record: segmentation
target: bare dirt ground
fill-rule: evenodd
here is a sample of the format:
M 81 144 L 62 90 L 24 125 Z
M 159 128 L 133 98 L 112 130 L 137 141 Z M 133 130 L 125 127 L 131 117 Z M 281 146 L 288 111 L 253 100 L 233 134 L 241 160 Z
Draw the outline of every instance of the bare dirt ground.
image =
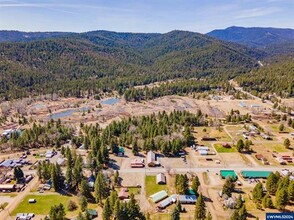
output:
M 221 97 L 221 100 L 211 100 L 205 99 L 203 100 L 195 99 L 189 96 L 167 96 L 148 101 L 138 102 L 127 102 L 123 99 L 119 99 L 118 103 L 112 104 L 102 104 L 107 98 L 103 100 L 98 100 L 82 98 L 59 98 L 54 101 L 45 100 L 22 106 L 27 114 L 29 118 L 35 119 L 41 121 L 46 121 L 50 119 L 50 115 L 67 111 L 73 111 L 70 113 L 66 113 L 60 117 L 61 120 L 67 122 L 75 124 L 80 122 L 87 123 L 99 123 L 101 127 L 106 127 L 112 120 L 119 120 L 124 117 L 146 115 L 162 111 L 170 112 L 176 110 L 186 110 L 195 113 L 200 109 L 203 113 L 213 117 L 221 118 L 232 109 L 238 109 L 242 114 L 251 112 L 252 110 L 251 105 L 258 105 L 262 106 L 261 109 L 268 109 L 270 108 L 269 104 L 256 100 L 232 100 L 227 96 Z M 0 132 L 11 127 L 17 127 L 18 119 L 13 122 L 9 122 L 0 127 Z M 10 107 L 12 108 L 8 115 L 11 116 L 15 114 L 16 108 Z M 246 107 L 241 107 L 240 102 L 245 103 Z
M 249 165 L 247 164 L 246 163 L 240 155 L 239 153 L 229 153 L 227 154 L 220 154 L 220 156 L 225 165 L 229 164 L 232 167 L 245 167 Z

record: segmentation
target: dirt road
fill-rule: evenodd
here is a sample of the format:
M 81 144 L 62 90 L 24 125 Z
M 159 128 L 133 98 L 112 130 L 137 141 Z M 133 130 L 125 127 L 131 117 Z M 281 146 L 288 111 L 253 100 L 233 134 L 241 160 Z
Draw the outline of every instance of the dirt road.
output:
M 15 196 L 12 202 L 8 204 L 8 206 L 1 212 L 0 213 L 0 218 L 1 220 L 5 220 L 12 219 L 12 217 L 10 217 L 10 213 L 15 209 L 24 198 L 28 195 L 31 190 L 32 189 L 36 187 L 38 182 L 38 178 L 36 175 L 31 181 L 28 185 L 27 183 L 25 190 L 21 192 L 20 191 L 16 197 Z

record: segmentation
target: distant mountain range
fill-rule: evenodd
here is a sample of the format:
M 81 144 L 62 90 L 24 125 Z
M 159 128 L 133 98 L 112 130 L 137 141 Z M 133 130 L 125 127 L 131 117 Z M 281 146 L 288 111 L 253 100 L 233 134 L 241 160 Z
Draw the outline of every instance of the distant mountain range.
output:
M 72 34 L 73 33 L 65 32 L 30 32 L 12 31 L 11 31 L 4 30 L 0 31 L 0 42 L 25 42 L 44 39 L 50 38 L 63 36 Z
M 263 49 L 268 48 L 277 47 L 277 45 L 284 45 L 282 44 L 288 45 L 294 43 L 294 29 L 271 28 L 267 28 L 253 27 L 249 28 L 239 27 L 235 26 L 220 30 L 214 30 L 206 34 L 215 38 L 226 41 L 233 42 L 245 45 L 251 47 Z

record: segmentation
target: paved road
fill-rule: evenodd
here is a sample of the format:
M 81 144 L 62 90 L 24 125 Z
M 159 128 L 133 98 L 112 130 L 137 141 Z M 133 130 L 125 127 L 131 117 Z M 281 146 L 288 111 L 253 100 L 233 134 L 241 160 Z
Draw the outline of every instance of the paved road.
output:
M 285 167 L 265 166 L 261 166 L 259 167 L 246 167 L 242 168 L 238 167 L 217 167 L 207 168 L 203 167 L 189 168 L 172 168 L 170 172 L 173 173 L 183 173 L 192 172 L 196 173 L 205 172 L 208 170 L 210 172 L 220 172 L 220 170 L 227 169 L 233 169 L 237 172 L 241 172 L 242 170 L 259 171 L 257 170 L 266 171 L 274 171 L 272 172 L 280 171 L 284 169 L 294 170 L 292 169 L 294 168 L 285 166 Z M 142 173 L 146 172 L 146 174 L 152 174 L 162 172 L 166 172 L 165 168 L 158 167 L 160 168 L 145 168 L 147 169 L 141 168 L 135 168 L 123 169 L 119 170 L 119 173 Z

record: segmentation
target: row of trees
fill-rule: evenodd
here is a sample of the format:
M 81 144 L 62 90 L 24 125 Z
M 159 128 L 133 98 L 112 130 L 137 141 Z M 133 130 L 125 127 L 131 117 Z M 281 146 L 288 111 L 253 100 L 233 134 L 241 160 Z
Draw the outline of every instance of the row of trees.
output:
M 226 117 L 226 121 L 227 123 L 231 122 L 235 122 L 238 123 L 243 121 L 248 122 L 252 121 L 251 120 L 251 115 L 247 113 L 248 114 L 242 115 L 240 114 L 239 110 L 234 110 L 232 109 L 228 115 Z
M 257 208 L 261 208 L 261 203 L 264 208 L 273 208 L 275 207 L 280 210 L 284 210 L 286 206 L 290 201 L 294 201 L 294 180 L 289 180 L 289 176 L 283 177 L 282 178 L 278 172 L 275 173 L 271 173 L 267 179 L 265 189 L 266 187 L 266 194 L 264 191 L 264 187 L 262 183 L 257 183 L 253 190 L 253 199 L 257 206 Z M 271 196 L 274 195 L 275 197 L 275 205 L 273 202 Z

